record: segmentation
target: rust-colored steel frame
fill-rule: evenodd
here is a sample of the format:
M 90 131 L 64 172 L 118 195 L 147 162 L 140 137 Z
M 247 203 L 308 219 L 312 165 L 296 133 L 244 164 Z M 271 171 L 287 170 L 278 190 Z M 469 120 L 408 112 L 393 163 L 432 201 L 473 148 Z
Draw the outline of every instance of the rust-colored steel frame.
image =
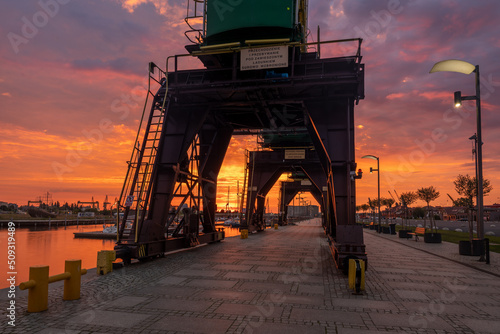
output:
M 322 193 L 323 186 L 319 189 L 317 185 L 315 185 L 309 178 L 310 184 L 303 184 L 302 180 L 289 181 L 285 181 L 281 182 L 280 187 L 280 198 L 282 202 L 280 205 L 281 214 L 279 218 L 279 222 L 284 225 L 288 223 L 287 219 L 288 207 L 297 194 L 301 192 L 309 192 L 318 203 L 321 209 L 321 212 L 324 212 L 324 205 L 323 200 L 327 198 Z M 325 226 L 326 221 L 323 221 L 323 226 Z
M 266 228 L 263 219 L 265 197 L 283 173 L 296 172 L 302 172 L 312 183 L 311 189 L 317 197 L 316 198 L 322 207 L 324 205 L 322 191 L 326 184 L 326 179 L 323 171 L 316 150 L 305 148 L 301 148 L 304 154 L 304 159 L 286 159 L 286 153 L 287 149 L 279 149 L 271 151 L 256 151 L 250 152 L 250 159 L 248 163 L 249 177 L 247 191 L 246 219 L 242 227 L 251 230 L 261 231 Z M 285 196 L 285 206 L 293 197 L 287 201 Z M 327 223 L 325 220 L 324 224 L 326 227 Z
M 344 268 L 346 259 L 353 257 L 366 258 L 361 230 L 355 224 L 355 186 L 350 173 L 355 170 L 354 143 L 354 104 L 364 97 L 364 69 L 359 51 L 355 56 L 320 59 L 316 53 L 301 53 L 299 45 L 289 45 L 289 68 L 276 69 L 276 73 L 287 73 L 280 78 L 269 76 L 268 70 L 239 71 L 239 50 L 210 55 L 191 48 L 192 55 L 197 55 L 208 68 L 192 70 L 178 70 L 178 56 L 173 57 L 175 70 L 168 72 L 165 83 L 156 94 L 151 113 L 160 105 L 164 106 L 162 112 L 163 121 L 160 140 L 155 148 L 156 154 L 142 205 L 136 212 L 144 212 L 136 224 L 136 238 L 126 237 L 121 227 L 117 249 L 128 259 L 161 255 L 169 249 L 204 242 L 220 241 L 224 236 L 215 229 L 215 205 L 217 177 L 233 131 L 253 131 L 263 129 L 277 132 L 281 129 L 306 128 L 316 151 L 323 174 L 326 191 L 325 210 L 326 232 L 331 243 L 332 253 L 339 267 Z M 190 189 L 199 188 L 200 205 L 184 215 L 192 228 L 194 221 L 202 223 L 203 233 L 191 230 L 172 238 L 166 237 L 172 200 L 176 195 L 176 186 L 188 179 L 193 182 Z M 200 148 L 196 158 L 196 167 L 190 165 L 189 149 L 195 143 Z M 192 190 L 183 196 L 194 196 Z M 135 189 L 135 183 L 129 189 Z

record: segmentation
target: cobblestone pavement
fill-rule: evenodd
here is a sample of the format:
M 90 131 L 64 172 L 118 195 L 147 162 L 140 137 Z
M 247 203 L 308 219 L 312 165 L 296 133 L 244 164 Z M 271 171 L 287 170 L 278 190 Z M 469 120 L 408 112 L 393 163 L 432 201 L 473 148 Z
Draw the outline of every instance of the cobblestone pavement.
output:
M 228 238 L 222 242 L 177 253 L 150 262 L 132 265 L 103 276 L 97 276 L 94 271 L 85 276 L 80 300 L 62 302 L 62 286 L 51 287 L 48 311 L 30 314 L 26 312 L 26 296 L 21 293 L 17 300 L 16 327 L 7 326 L 4 306 L 0 311 L 2 318 L 0 332 L 5 333 L 289 333 L 363 333 L 386 332 L 431 333 L 498 333 L 500 326 L 500 281 L 498 275 L 488 273 L 446 258 L 452 248 L 444 242 L 441 246 L 399 239 L 395 236 L 379 234 L 366 230 L 364 234 L 369 258 L 366 276 L 366 290 L 363 295 L 353 295 L 348 289 L 347 278 L 335 268 L 326 239 L 318 219 L 304 222 L 296 226 L 286 226 L 251 235 L 248 239 Z M 498 268 L 494 258 L 490 268 Z

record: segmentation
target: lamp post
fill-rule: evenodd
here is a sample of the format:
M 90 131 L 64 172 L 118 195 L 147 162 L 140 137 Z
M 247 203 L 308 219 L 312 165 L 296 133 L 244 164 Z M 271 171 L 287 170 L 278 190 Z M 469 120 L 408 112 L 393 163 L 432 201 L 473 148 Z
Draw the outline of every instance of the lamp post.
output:
M 382 232 L 381 231 L 381 212 L 380 193 L 380 180 L 379 161 L 379 157 L 372 155 L 366 155 L 361 158 L 366 158 L 373 159 L 377 161 L 377 169 L 374 169 L 370 167 L 370 173 L 374 172 L 372 171 L 377 171 L 378 177 L 378 233 Z
M 454 93 L 455 106 L 460 107 L 463 100 L 476 100 L 476 122 L 477 130 L 476 134 L 477 148 L 476 152 L 477 158 L 477 162 L 476 166 L 477 170 L 477 205 L 478 209 L 477 224 L 477 235 L 479 240 L 484 240 L 484 218 L 483 195 L 483 179 L 482 156 L 482 148 L 481 113 L 480 88 L 480 76 L 479 65 L 475 65 L 461 60 L 445 60 L 435 64 L 429 73 L 446 71 L 444 72 L 456 72 L 466 74 L 470 74 L 475 72 L 475 76 L 476 96 L 462 96 L 460 90 Z M 481 251 L 480 261 L 484 261 L 484 252 Z
M 475 170 L 476 186 L 478 186 L 477 180 L 479 179 L 478 176 L 478 167 L 477 150 L 478 148 L 477 135 L 475 134 L 468 139 L 470 140 L 474 140 L 474 147 L 473 151 L 475 162 Z M 478 193 L 476 193 L 476 203 L 478 206 L 478 201 L 477 199 Z M 476 218 L 477 216 L 478 208 L 476 208 Z

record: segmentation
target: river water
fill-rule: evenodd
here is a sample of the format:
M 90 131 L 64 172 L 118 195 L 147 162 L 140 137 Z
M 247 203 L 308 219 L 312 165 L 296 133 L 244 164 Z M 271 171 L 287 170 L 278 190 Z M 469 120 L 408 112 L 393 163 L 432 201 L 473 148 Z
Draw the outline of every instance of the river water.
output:
M 8 251 L 8 232 L 7 228 L 0 229 L 0 265 L 0 289 L 8 287 L 9 283 L 7 279 L 14 275 L 16 279 L 16 285 L 28 280 L 29 276 L 29 267 L 39 265 L 49 265 L 49 275 L 59 274 L 64 272 L 64 266 L 65 260 L 74 259 L 82 259 L 82 268 L 90 269 L 96 267 L 97 257 L 97 252 L 101 250 L 112 250 L 115 244 L 115 240 L 83 239 L 75 239 L 73 233 L 80 232 L 102 231 L 102 225 L 66 226 L 47 228 L 15 228 L 15 269 L 10 269 L 8 263 L 9 258 Z M 237 228 L 225 227 L 226 237 L 240 235 Z M 12 272 L 17 274 L 10 274 Z

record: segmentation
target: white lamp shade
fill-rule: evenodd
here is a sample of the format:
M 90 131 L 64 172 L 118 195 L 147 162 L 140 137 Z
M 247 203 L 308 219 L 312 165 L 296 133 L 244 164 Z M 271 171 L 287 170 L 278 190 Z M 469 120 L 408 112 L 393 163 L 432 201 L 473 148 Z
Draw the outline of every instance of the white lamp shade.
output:
M 449 72 L 456 72 L 465 74 L 469 74 L 473 72 L 475 70 L 475 66 L 465 61 L 459 60 L 445 60 L 437 63 L 433 66 L 430 72 L 430 73 L 446 71 Z

